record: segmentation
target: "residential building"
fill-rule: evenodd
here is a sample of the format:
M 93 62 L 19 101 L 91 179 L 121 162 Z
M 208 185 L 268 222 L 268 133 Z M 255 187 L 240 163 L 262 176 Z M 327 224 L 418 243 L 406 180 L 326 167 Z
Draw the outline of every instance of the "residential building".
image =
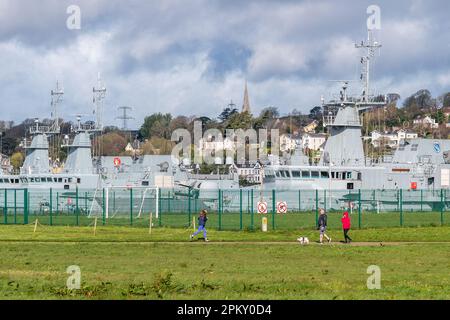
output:
M 415 119 L 413 120 L 413 124 L 419 126 L 427 127 L 433 129 L 439 128 L 437 127 L 439 126 L 438 124 L 435 120 L 429 116 L 421 117 L 423 116 L 419 116 Z
M 313 120 L 312 122 L 305 126 L 303 130 L 304 130 L 305 133 L 313 133 L 317 127 L 318 126 L 318 122 L 317 120 Z
M 260 183 L 262 178 L 264 177 L 264 171 L 260 163 L 258 162 L 254 162 L 256 163 L 234 164 L 233 163 L 233 168 L 241 179 L 245 179 L 247 182 L 252 183 Z
M 317 133 L 319 134 L 313 133 L 307 133 L 302 136 L 301 145 L 304 150 L 307 149 L 316 151 L 320 149 L 325 142 L 327 137 L 327 135 L 323 133 Z

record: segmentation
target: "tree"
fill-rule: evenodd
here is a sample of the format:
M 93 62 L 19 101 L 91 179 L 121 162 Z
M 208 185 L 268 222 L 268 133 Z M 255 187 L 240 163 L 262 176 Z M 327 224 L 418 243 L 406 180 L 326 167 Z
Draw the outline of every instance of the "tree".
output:
M 142 147 L 142 153 L 145 155 L 167 155 L 171 154 L 173 147 L 175 146 L 175 142 L 170 141 L 163 138 L 158 137 L 154 137 L 145 142 Z
M 142 137 L 146 138 L 150 138 L 154 136 L 163 138 L 170 139 L 171 134 L 170 129 L 170 124 L 172 117 L 170 113 L 164 114 L 160 113 L 156 113 L 150 116 L 144 118 L 144 122 L 140 129 L 140 133 Z
M 444 123 L 446 119 L 445 115 L 442 110 L 439 110 L 436 112 L 435 119 L 438 124 L 442 124 Z
M 428 108 L 433 107 L 436 105 L 436 101 L 432 97 L 430 91 L 425 89 L 421 89 L 414 94 L 405 99 L 403 106 L 408 109 L 414 108 L 418 108 L 419 110 Z
M 24 161 L 24 157 L 23 153 L 19 152 L 15 152 L 11 157 L 10 160 L 12 167 L 13 165 L 14 170 L 17 170 L 21 168 L 19 167 L 22 167 Z
M 231 104 L 227 107 L 226 107 L 218 117 L 219 120 L 223 123 L 229 120 L 231 116 L 237 113 L 238 113 L 238 109 L 234 107 L 230 107 L 233 106 L 235 106 Z
M 322 107 L 318 106 L 317 106 L 310 110 L 309 117 L 310 119 L 319 120 L 317 121 L 322 120 Z
M 253 119 L 250 113 L 246 112 L 241 112 L 243 113 L 238 113 L 231 116 L 228 122 L 227 129 L 248 129 L 252 128 L 253 120 Z
M 111 156 L 120 155 L 124 153 L 127 144 L 127 140 L 120 134 L 116 132 L 111 132 L 101 136 L 94 142 L 102 145 L 102 156 Z
M 263 109 L 260 114 L 260 118 L 264 121 L 271 119 L 275 119 L 279 117 L 279 113 L 278 108 L 274 107 L 267 107 Z

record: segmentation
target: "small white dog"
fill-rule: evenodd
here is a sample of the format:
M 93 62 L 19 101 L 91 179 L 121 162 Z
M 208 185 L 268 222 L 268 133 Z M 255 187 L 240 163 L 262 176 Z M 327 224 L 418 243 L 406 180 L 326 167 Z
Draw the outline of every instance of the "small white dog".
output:
M 300 237 L 296 240 L 302 245 L 310 244 L 309 243 L 309 239 L 306 237 Z

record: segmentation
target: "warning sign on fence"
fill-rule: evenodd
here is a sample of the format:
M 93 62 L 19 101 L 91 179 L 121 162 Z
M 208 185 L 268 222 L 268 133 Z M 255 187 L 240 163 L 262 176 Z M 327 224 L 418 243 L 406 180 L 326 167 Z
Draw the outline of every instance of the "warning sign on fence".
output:
M 267 202 L 258 202 L 257 205 L 257 212 L 260 214 L 267 214 Z
M 277 213 L 287 213 L 288 208 L 287 207 L 287 203 L 285 202 L 279 201 L 281 202 L 277 202 L 277 206 L 276 207 L 277 209 Z

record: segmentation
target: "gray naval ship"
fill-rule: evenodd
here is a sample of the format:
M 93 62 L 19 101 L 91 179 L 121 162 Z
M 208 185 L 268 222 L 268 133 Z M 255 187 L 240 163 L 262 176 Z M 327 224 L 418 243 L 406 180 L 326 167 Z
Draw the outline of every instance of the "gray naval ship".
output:
M 369 30 L 368 41 L 356 47 L 367 49 L 367 54 L 361 58 L 364 72 L 361 76 L 364 86 L 362 94 L 356 97 L 348 97 L 347 92 L 350 81 L 344 81 L 338 98 L 323 104 L 324 110 L 337 110 L 337 112 L 324 115 L 324 125 L 328 130 L 329 136 L 326 142 L 318 165 L 310 165 L 309 160 L 300 150 L 296 150 L 294 156 L 283 164 L 266 166 L 263 188 L 281 191 L 300 190 L 316 190 L 328 192 L 327 199 L 322 199 L 322 205 L 332 208 L 343 208 L 351 201 L 356 201 L 356 190 L 363 190 L 361 202 L 366 205 L 366 209 L 377 210 L 383 209 L 394 210 L 398 208 L 399 198 L 398 190 L 402 190 L 405 210 L 416 208 L 425 201 L 430 209 L 436 209 L 436 204 L 441 203 L 440 190 L 450 188 L 450 140 L 434 139 L 415 139 L 401 141 L 399 146 L 391 157 L 387 157 L 375 162 L 364 155 L 360 114 L 368 110 L 386 105 L 386 101 L 375 101 L 369 90 L 369 63 L 374 56 L 375 50 L 381 46 L 372 39 L 372 35 Z M 310 199 L 305 199 L 311 209 L 314 205 L 314 200 L 311 192 Z M 289 196 L 287 192 L 283 200 L 290 202 Z M 373 190 L 378 192 L 363 192 Z M 296 201 L 291 201 L 295 205 Z
M 49 156 L 49 139 L 53 136 L 60 134 L 60 125 L 57 116 L 57 106 L 61 99 L 63 92 L 58 83 L 56 89 L 52 91 L 52 118 L 51 125 L 41 125 L 36 118 L 34 125 L 29 128 L 30 142 L 25 138 L 21 145 L 25 151 L 25 160 L 18 174 L 0 171 L 0 189 L 19 190 L 27 189 L 29 193 L 29 204 L 32 210 L 37 211 L 49 206 L 49 191 L 52 190 L 53 195 L 57 194 L 61 206 L 65 206 L 74 199 L 83 195 L 83 202 L 87 203 L 89 214 L 101 212 L 102 195 L 104 189 L 108 190 L 113 189 L 115 197 L 114 202 L 120 210 L 128 207 L 130 200 L 129 190 L 134 189 L 138 202 L 145 198 L 149 188 L 160 188 L 172 191 L 172 197 L 184 199 L 189 195 L 199 198 L 201 193 L 206 199 L 214 198 L 217 193 L 210 190 L 239 188 L 238 176 L 234 174 L 224 175 L 198 175 L 193 173 L 189 166 L 168 155 L 116 156 L 96 156 L 92 146 L 92 139 L 103 130 L 101 122 L 102 101 L 106 91 L 99 80 L 98 88 L 93 88 L 96 120 L 82 124 L 81 116 L 77 116 L 77 122 L 72 129 L 73 137 L 65 136 L 62 148 L 67 148 L 67 159 L 62 167 L 57 168 L 52 165 L 52 160 Z M 23 206 L 22 202 L 16 205 Z

